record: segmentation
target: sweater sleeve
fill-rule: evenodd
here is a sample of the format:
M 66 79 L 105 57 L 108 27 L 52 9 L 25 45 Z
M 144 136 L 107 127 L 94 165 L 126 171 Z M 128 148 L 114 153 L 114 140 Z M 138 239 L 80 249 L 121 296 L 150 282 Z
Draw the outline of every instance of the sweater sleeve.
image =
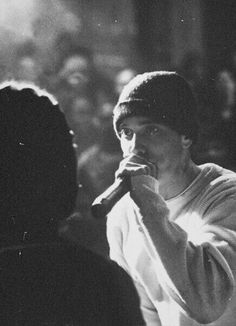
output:
M 142 176 L 132 177 L 132 186 L 131 196 L 139 208 L 139 221 L 143 228 L 143 238 L 146 249 L 155 266 L 155 269 L 162 287 L 184 310 L 190 317 L 201 323 L 209 323 L 219 318 L 225 310 L 233 292 L 234 282 L 232 271 L 235 267 L 232 263 L 236 261 L 236 225 L 235 221 L 236 207 L 236 198 L 231 196 L 225 197 L 222 205 L 222 200 L 217 203 L 209 210 L 206 224 L 195 232 L 199 232 L 199 243 L 195 243 L 190 240 L 188 234 L 177 224 L 169 220 L 169 211 L 165 202 L 153 186 L 149 181 L 151 177 Z M 218 221 L 224 221 L 223 225 Z
M 128 227 L 126 223 L 126 219 L 120 218 L 121 212 L 124 213 L 124 210 L 118 205 L 113 208 L 112 215 L 111 217 L 107 219 L 107 238 L 109 245 L 110 252 L 109 254 L 110 258 L 121 266 L 132 278 L 140 298 L 140 308 L 142 312 L 146 324 L 150 326 L 155 326 L 160 325 L 160 320 L 156 309 L 151 301 L 148 296 L 145 290 L 139 281 L 133 277 L 132 272 L 124 256 L 122 248 L 123 248 L 123 238 L 128 230 Z

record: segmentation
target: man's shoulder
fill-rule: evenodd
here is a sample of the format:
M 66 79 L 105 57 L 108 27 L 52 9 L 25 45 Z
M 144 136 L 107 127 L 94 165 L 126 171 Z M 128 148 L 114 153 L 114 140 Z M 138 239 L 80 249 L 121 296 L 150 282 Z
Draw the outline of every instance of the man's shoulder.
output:
M 234 184 L 236 185 L 236 172 L 223 167 L 213 163 L 206 163 L 200 166 L 202 172 L 201 173 L 203 177 L 209 179 L 211 183 L 211 185 L 217 185 L 215 184 L 225 183 L 225 184 L 229 183 Z
M 206 202 L 210 202 L 214 206 L 220 203 L 226 203 L 226 200 L 236 207 L 236 172 L 232 171 L 218 165 L 212 163 L 208 164 L 201 165 L 202 171 L 202 175 L 200 183 L 202 186 L 201 191 L 201 195 L 205 203 Z

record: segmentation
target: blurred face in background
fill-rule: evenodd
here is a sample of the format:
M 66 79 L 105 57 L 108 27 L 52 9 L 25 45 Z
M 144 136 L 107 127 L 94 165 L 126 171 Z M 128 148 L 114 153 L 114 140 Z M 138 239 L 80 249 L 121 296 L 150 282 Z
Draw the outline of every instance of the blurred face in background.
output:
M 117 75 L 115 79 L 115 91 L 117 95 L 119 95 L 123 89 L 124 86 L 136 75 L 136 71 L 132 69 L 122 69 Z
M 40 76 L 42 71 L 40 66 L 33 57 L 27 56 L 22 58 L 21 58 L 18 64 L 18 71 L 17 73 L 19 78 L 26 81 L 37 82 L 37 81 Z
M 87 87 L 90 81 L 90 65 L 89 61 L 86 57 L 78 55 L 74 55 L 68 58 L 67 58 L 60 73 L 60 78 L 65 78 L 67 82 L 70 86 L 79 90 L 82 90 Z
M 86 97 L 78 97 L 73 100 L 71 107 L 71 114 L 70 114 L 73 121 L 73 122 L 82 127 L 91 122 L 92 113 L 92 109 L 91 104 Z

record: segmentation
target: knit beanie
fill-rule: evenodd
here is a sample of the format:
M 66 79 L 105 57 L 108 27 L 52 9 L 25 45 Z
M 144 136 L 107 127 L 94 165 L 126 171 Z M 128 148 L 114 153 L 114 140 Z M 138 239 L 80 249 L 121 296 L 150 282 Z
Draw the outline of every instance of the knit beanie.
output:
M 193 143 L 197 141 L 198 132 L 197 109 L 195 98 L 189 85 L 186 80 L 175 72 L 163 71 L 156 71 L 154 72 L 147 72 L 136 76 L 124 87 L 120 95 L 118 102 L 115 107 L 113 113 L 113 123 L 115 131 L 118 137 L 119 126 L 123 119 L 132 116 L 145 116 L 150 118 L 155 122 L 165 125 L 169 127 L 181 135 L 184 135 L 193 141 Z

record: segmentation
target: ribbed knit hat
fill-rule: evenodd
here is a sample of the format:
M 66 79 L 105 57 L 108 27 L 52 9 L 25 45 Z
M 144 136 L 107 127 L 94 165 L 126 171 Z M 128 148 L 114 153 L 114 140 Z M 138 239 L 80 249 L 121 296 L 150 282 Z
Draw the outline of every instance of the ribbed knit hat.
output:
M 166 125 L 180 134 L 189 138 L 194 142 L 196 142 L 198 134 L 197 108 L 195 98 L 189 85 L 184 78 L 179 75 L 175 72 L 163 71 L 157 71 L 153 72 L 149 72 L 138 75 L 131 80 L 123 89 L 120 95 L 118 102 L 113 111 L 113 123 L 116 134 L 118 135 L 119 126 L 124 118 L 134 116 L 146 116 L 151 118 L 155 122 Z

